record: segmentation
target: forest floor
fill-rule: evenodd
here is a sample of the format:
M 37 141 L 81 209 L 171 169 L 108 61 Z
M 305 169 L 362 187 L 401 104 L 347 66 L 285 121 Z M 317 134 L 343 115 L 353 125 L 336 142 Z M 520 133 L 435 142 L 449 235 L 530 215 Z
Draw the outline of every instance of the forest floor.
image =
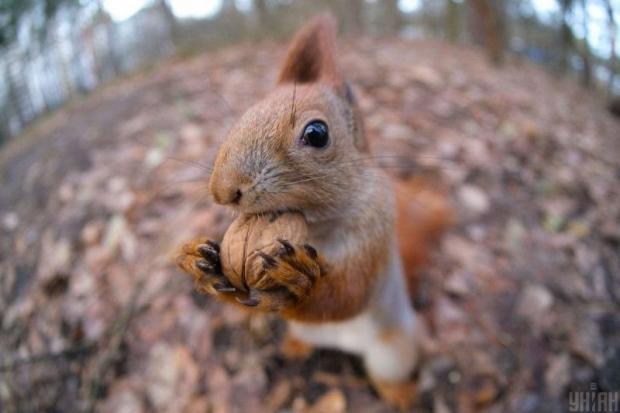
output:
M 166 63 L 152 71 L 112 84 L 49 117 L 0 153 L 0 408 L 3 412 L 91 410 L 103 412 L 250 412 L 273 411 L 312 412 L 390 412 L 370 387 L 358 358 L 333 351 L 317 351 L 306 361 L 285 360 L 277 346 L 286 326 L 276 316 L 251 316 L 192 291 L 192 282 L 172 264 L 172 251 L 194 235 L 221 237 L 232 215 L 211 203 L 206 188 L 208 169 L 219 141 L 242 111 L 270 91 L 285 47 L 275 44 L 238 46 L 188 60 Z M 558 79 L 532 64 L 513 59 L 501 68 L 492 67 L 478 50 L 439 42 L 361 39 L 341 42 L 343 64 L 360 100 L 374 151 L 390 174 L 432 173 L 448 186 L 459 220 L 443 240 L 413 302 L 430 326 L 433 345 L 418 371 L 417 412 L 567 412 L 570 391 L 620 390 L 620 122 L 609 115 L 599 100 L 570 79 Z

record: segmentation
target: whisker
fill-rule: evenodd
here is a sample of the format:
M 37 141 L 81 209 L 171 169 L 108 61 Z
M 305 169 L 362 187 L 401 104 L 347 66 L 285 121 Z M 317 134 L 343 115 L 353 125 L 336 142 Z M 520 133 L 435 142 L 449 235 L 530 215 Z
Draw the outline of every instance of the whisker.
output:
M 376 169 L 368 169 L 363 173 L 371 174 L 392 169 L 402 169 L 408 172 L 410 168 L 414 169 L 414 173 L 423 173 L 434 172 L 438 170 L 459 170 L 462 168 L 457 165 L 424 165 L 416 163 L 409 165 L 383 163 L 378 163 Z M 330 167 L 337 169 L 342 170 L 349 165 L 363 165 L 366 160 L 378 159 L 393 160 L 404 159 L 413 162 L 412 158 L 407 158 L 400 156 L 373 156 L 371 157 L 364 157 L 352 159 L 337 164 Z M 325 173 L 314 173 L 307 174 L 302 178 L 287 182 L 278 185 L 278 188 L 283 189 L 288 187 L 321 179 L 329 178 L 331 174 Z M 269 176 L 264 179 L 262 183 L 270 183 L 289 174 L 293 174 L 293 172 L 283 171 Z M 294 174 L 297 175 L 296 171 Z
M 344 161 L 381 160 L 393 160 L 412 161 L 422 159 L 435 160 L 445 162 L 455 162 L 450 159 L 428 155 L 392 155 L 387 154 L 383 155 L 375 155 L 361 156 L 354 158 L 346 160 Z
M 221 99 L 230 113 L 232 115 L 236 115 L 237 113 L 221 93 L 218 92 L 215 87 L 210 87 L 212 93 L 214 94 Z M 210 83 L 214 83 L 208 73 L 204 73 L 205 76 L 209 82 Z
M 196 161 L 190 160 L 186 160 L 166 155 L 166 158 L 174 161 L 188 165 L 197 167 L 207 171 L 211 173 L 213 172 L 213 170 L 211 166 L 205 165 Z
M 278 186 L 281 188 L 284 188 L 299 184 L 301 183 L 313 181 L 320 179 L 324 179 L 327 175 L 323 176 L 320 176 L 310 177 L 298 180 L 297 181 L 287 182 L 283 185 Z
M 387 157 L 385 158 L 358 158 L 342 161 L 338 165 L 334 165 L 334 167 L 353 166 L 357 166 L 364 165 L 365 162 L 375 160 L 380 160 L 375 164 L 379 168 L 409 168 L 413 167 L 418 168 L 452 169 L 456 170 L 461 168 L 457 163 L 447 160 L 442 160 L 442 162 L 449 163 L 449 165 L 444 164 L 428 165 L 416 162 L 416 159 L 408 158 Z M 392 161 L 396 163 L 388 163 L 384 161 Z M 407 163 L 397 163 L 401 160 Z
M 204 182 L 204 179 L 198 178 L 194 178 L 192 179 L 180 180 L 167 183 L 160 188 L 151 193 L 150 199 L 152 200 L 158 198 L 162 193 L 175 186 L 180 185 L 192 183 Z M 208 191 L 208 185 L 203 188 L 198 189 L 204 189 Z

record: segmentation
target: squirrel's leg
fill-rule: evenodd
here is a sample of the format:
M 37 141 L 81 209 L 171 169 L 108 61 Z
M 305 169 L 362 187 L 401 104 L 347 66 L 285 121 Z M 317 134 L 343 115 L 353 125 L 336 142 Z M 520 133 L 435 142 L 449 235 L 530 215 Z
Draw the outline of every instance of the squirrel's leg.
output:
M 289 327 L 292 336 L 305 342 L 321 347 L 334 348 L 362 356 L 369 377 L 372 384 L 383 399 L 390 404 L 403 409 L 408 408 L 412 403 L 416 395 L 414 381 L 410 378 L 416 367 L 418 359 L 418 337 L 420 327 L 411 309 L 410 316 L 405 316 L 399 323 L 386 326 L 381 323 L 382 314 L 375 312 L 376 308 L 372 308 L 351 319 L 345 321 L 316 324 L 291 321 Z
M 363 356 L 365 365 L 372 384 L 385 401 L 403 410 L 407 409 L 414 401 L 416 394 L 415 384 L 411 376 L 417 366 L 424 328 L 414 311 L 408 295 L 400 258 L 397 253 L 398 248 L 392 248 L 393 253 L 388 266 L 385 281 L 371 302 L 370 311 L 377 326 L 375 338 L 365 349 Z
M 397 248 L 392 248 L 393 253 L 371 300 L 368 306 L 363 312 L 348 320 L 335 322 L 327 322 L 319 324 L 290 321 L 289 326 L 291 334 L 308 343 L 321 347 L 334 348 L 360 355 L 363 359 L 368 374 L 373 385 L 384 399 L 391 404 L 404 409 L 411 404 L 415 396 L 415 388 L 411 376 L 417 365 L 421 327 L 409 300 Z

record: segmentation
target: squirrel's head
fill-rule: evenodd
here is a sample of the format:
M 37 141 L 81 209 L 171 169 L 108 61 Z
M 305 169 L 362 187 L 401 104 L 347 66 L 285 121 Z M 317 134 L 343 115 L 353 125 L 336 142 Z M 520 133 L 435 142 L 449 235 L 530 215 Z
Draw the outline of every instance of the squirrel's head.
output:
M 216 202 L 230 206 L 244 213 L 260 213 L 287 210 L 300 210 L 310 219 L 331 216 L 350 200 L 363 171 L 359 161 L 368 150 L 357 105 L 337 63 L 335 47 L 335 26 L 331 17 L 321 16 L 313 20 L 297 33 L 289 49 L 279 75 L 276 89 L 264 99 L 249 109 L 231 130 L 219 150 L 210 181 L 210 190 Z

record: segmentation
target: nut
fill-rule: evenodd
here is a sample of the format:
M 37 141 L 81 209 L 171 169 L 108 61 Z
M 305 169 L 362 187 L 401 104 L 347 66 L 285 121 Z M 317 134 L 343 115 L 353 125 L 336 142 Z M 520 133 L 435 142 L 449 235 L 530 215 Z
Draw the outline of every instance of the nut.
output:
M 269 254 L 279 245 L 277 239 L 285 239 L 294 245 L 306 242 L 308 231 L 306 221 L 301 213 L 290 212 L 256 216 L 258 215 L 242 215 L 233 222 L 226 232 L 222 241 L 220 257 L 223 271 L 231 283 L 239 289 L 246 290 L 254 283 L 259 275 L 258 271 L 260 258 L 256 253 L 260 251 Z

